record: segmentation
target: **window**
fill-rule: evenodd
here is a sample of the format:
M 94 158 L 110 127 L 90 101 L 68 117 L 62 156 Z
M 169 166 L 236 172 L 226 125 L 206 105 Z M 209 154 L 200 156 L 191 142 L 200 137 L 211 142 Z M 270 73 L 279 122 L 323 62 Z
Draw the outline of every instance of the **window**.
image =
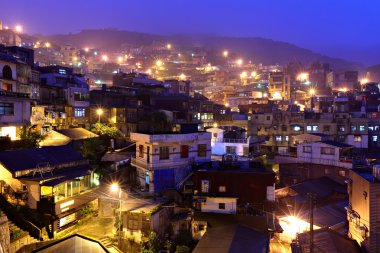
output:
M 85 108 L 75 108 L 74 111 L 74 117 L 85 117 Z
M 229 154 L 236 154 L 236 147 L 234 146 L 226 146 L 226 153 Z
M 282 136 L 276 136 L 275 138 L 276 142 L 281 142 L 282 140 Z
M 361 132 L 365 131 L 365 125 L 361 125 L 360 124 L 359 129 Z
M 379 126 L 377 125 L 373 126 L 369 126 L 368 129 L 370 131 L 378 131 L 379 130 Z
M 144 146 L 143 145 L 139 145 L 139 157 L 142 158 L 144 157 L 144 152 L 143 154 L 144 148 Z
M 377 142 L 378 138 L 377 134 L 376 136 L 375 134 L 373 137 L 372 135 L 372 140 L 373 142 Z
M 330 130 L 330 126 L 328 125 L 324 125 L 323 128 L 324 133 L 325 132 L 329 132 Z
M 127 218 L 128 222 L 127 221 L 127 226 L 129 230 L 138 230 L 139 228 L 139 215 L 137 214 L 129 214 Z
M 343 135 L 339 135 L 338 138 L 338 142 L 339 142 L 343 143 L 345 140 L 345 136 Z
M 209 191 L 209 189 L 210 185 L 209 180 L 202 180 L 201 183 L 201 192 L 204 193 L 208 193 Z
M 297 132 L 301 130 L 301 127 L 297 125 L 298 126 L 294 126 L 293 130 Z
M 189 146 L 187 145 L 181 145 L 180 150 L 180 157 L 183 158 L 188 158 L 189 156 Z
M 226 192 L 226 186 L 219 186 L 219 192 Z
M 160 147 L 159 150 L 159 159 L 161 160 L 165 160 L 169 159 L 169 147 L 167 146 L 162 146 L 164 147 Z
M 225 210 L 225 203 L 219 203 L 219 209 Z
M 198 157 L 206 157 L 207 153 L 207 145 L 205 144 L 198 144 Z
M 289 136 L 285 136 L 285 141 L 289 141 Z
M 335 154 L 335 150 L 334 148 L 326 147 L 321 147 L 321 154 L 328 155 L 333 155 Z
M 13 115 L 14 113 L 14 104 L 12 103 L 0 103 L 0 115 Z
M 76 92 L 74 94 L 74 100 L 77 101 L 88 101 L 89 99 L 89 94 L 85 94 Z
M 303 146 L 303 153 L 311 153 L 312 151 L 312 147 L 310 146 Z
M 342 170 L 339 171 L 339 176 L 345 177 L 346 175 L 346 171 Z
M 355 135 L 354 138 L 354 142 L 361 142 L 362 139 L 360 135 Z
M 268 120 L 270 120 L 270 116 L 266 116 L 266 120 L 270 121 Z
M 344 132 L 345 130 L 345 126 L 338 126 L 338 130 L 341 132 Z
M 306 128 L 307 131 L 309 132 L 313 131 L 314 132 L 318 131 L 318 126 L 316 125 L 308 125 Z
M 356 125 L 351 125 L 351 131 L 356 131 L 357 127 L 356 129 Z
M 286 125 L 282 125 L 282 131 L 287 131 L 287 126 Z

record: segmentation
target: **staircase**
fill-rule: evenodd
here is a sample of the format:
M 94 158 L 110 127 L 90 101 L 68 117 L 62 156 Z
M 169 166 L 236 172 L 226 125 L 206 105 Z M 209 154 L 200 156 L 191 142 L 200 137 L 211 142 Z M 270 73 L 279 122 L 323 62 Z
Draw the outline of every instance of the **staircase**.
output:
M 113 242 L 111 238 L 107 236 L 101 238 L 100 237 L 99 242 L 110 251 L 113 252 L 121 252 L 118 248 L 117 242 Z
M 39 240 L 43 240 L 41 230 L 36 226 L 25 218 L 15 207 L 6 200 L 4 196 L 0 194 L 0 205 L 1 209 L 0 209 L 8 218 L 8 220 L 10 220 L 14 227 L 18 227 L 21 230 L 26 231 L 29 235 L 35 239 Z

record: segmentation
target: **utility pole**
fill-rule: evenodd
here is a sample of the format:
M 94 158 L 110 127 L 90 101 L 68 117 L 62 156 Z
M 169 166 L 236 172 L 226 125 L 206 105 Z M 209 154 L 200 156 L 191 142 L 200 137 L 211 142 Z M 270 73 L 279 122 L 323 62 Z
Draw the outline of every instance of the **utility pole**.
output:
M 310 248 L 310 253 L 314 253 L 314 233 L 313 228 L 314 224 L 314 209 L 316 198 L 314 193 L 308 193 L 309 197 L 310 205 L 310 222 L 309 220 L 310 228 Z

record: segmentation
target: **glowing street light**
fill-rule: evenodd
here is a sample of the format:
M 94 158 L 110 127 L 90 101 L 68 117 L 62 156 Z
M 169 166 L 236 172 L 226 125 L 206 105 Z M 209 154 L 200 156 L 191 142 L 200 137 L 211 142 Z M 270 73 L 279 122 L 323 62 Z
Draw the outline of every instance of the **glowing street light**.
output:
M 152 71 L 153 70 L 149 69 L 145 72 L 149 75 L 151 75 Z
M 102 59 L 104 62 L 108 61 L 108 56 L 107 55 L 103 55 L 102 58 Z
M 345 87 L 341 88 L 340 87 L 339 91 L 344 92 L 344 93 L 348 91 L 349 90 Z
M 98 108 L 96 111 L 96 113 L 97 113 L 99 118 L 98 119 L 98 123 L 102 122 L 101 121 L 101 116 L 103 113 L 103 109 L 102 108 Z
M 50 48 L 51 44 L 48 42 L 46 42 L 45 45 L 46 48 Z
M 224 52 L 223 50 L 223 55 L 224 57 L 228 57 L 229 53 L 226 49 Z
M 123 57 L 119 56 L 117 59 L 117 60 L 120 65 L 123 61 Z
M 265 98 L 269 96 L 268 95 L 267 93 L 263 93 L 263 97 Z
M 242 79 L 247 78 L 247 76 L 248 76 L 246 71 L 243 71 L 240 75 L 241 80 Z
M 257 72 L 256 71 L 252 71 L 251 76 L 252 77 L 256 77 L 257 76 Z
M 155 64 L 156 64 L 157 67 L 161 67 L 163 65 L 163 61 L 161 60 L 157 60 Z
M 181 73 L 179 77 L 180 80 L 185 80 L 186 79 L 186 75 L 183 73 Z
M 74 56 L 73 59 L 74 62 L 77 62 L 78 61 L 78 57 L 76 56 Z
M 229 103 L 228 102 L 224 104 L 226 105 L 224 106 L 229 107 Z
M 119 207 L 119 233 L 118 239 L 120 244 L 121 235 L 122 219 L 121 215 L 122 211 L 122 200 L 121 198 L 122 194 L 122 190 L 120 186 L 116 183 L 112 183 L 110 186 L 110 188 L 111 192 L 116 193 L 118 193 Z
M 215 121 L 215 123 L 213 123 L 213 127 L 216 128 L 218 127 L 218 125 Z
M 85 47 L 87 48 L 84 48 L 85 53 L 86 52 L 89 52 L 89 48 Z
M 171 44 L 167 44 L 166 46 L 168 50 L 169 48 L 169 51 L 172 47 L 172 45 Z
M 23 31 L 23 27 L 20 25 L 16 25 L 15 30 L 17 33 L 22 33 Z
M 315 89 L 311 88 L 310 90 L 309 88 L 309 93 L 311 96 L 315 95 L 316 91 Z
M 236 62 L 237 65 L 240 66 L 243 64 L 243 60 L 242 59 L 238 59 Z

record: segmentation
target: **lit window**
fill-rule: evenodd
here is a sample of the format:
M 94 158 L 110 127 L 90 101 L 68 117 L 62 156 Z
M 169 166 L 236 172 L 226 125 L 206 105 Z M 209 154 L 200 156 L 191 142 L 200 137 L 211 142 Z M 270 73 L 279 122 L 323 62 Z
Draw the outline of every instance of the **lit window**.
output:
M 355 135 L 354 138 L 354 142 L 361 142 L 362 138 L 360 135 Z
M 275 138 L 276 142 L 281 142 L 282 140 L 282 136 L 276 136 Z
M 345 177 L 346 175 L 346 171 L 342 170 L 340 170 L 339 173 L 340 176 Z
M 377 135 L 373 135 L 375 136 L 372 136 L 372 141 L 375 142 L 378 140 L 378 136 Z
M 85 108 L 75 108 L 74 111 L 74 117 L 85 117 Z
M 301 127 L 299 126 L 294 126 L 293 130 L 297 132 L 301 130 Z
M 289 136 L 285 136 L 285 141 L 289 141 Z
M 318 131 L 318 126 L 313 126 L 313 131 L 315 131 L 313 132 Z
M 219 186 L 219 192 L 226 192 L 226 186 Z
M 351 125 L 351 131 L 356 131 L 356 125 Z
M 209 187 L 210 185 L 209 180 L 202 180 L 201 183 L 201 191 L 204 193 L 208 193 L 209 191 Z
M 365 126 L 364 125 L 360 125 L 359 128 L 359 130 L 362 131 L 360 132 L 365 131 Z
M 340 126 L 338 127 L 340 132 L 344 132 L 345 131 L 345 127 L 344 126 Z
M 309 132 L 312 131 L 312 126 L 307 126 L 306 130 Z

